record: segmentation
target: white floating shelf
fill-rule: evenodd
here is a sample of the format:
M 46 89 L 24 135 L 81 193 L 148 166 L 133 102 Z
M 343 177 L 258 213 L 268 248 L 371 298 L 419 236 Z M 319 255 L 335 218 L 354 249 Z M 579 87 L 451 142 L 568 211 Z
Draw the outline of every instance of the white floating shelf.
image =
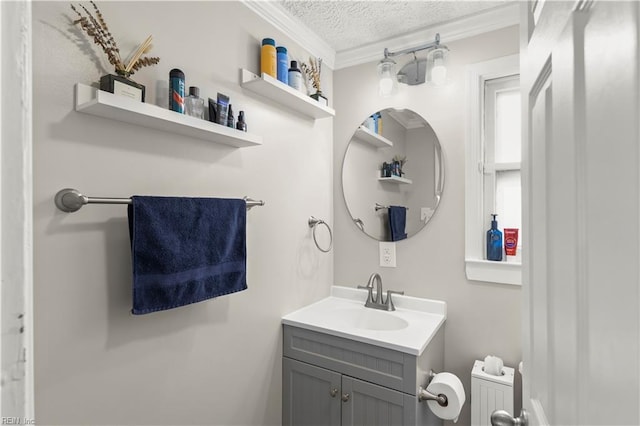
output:
M 247 89 L 281 104 L 293 110 L 315 119 L 335 116 L 335 110 L 321 104 L 314 99 L 291 87 L 264 73 L 259 76 L 245 69 L 241 69 L 241 86 Z
M 386 138 L 378 134 L 373 132 L 369 129 L 362 125 L 357 128 L 354 137 L 355 137 L 378 148 L 387 148 L 393 146 L 393 142 Z
M 412 184 L 412 180 L 410 179 L 400 177 L 396 176 L 392 176 L 390 177 L 379 177 L 378 180 L 380 181 L 393 183 L 400 184 Z
M 78 83 L 76 87 L 76 102 L 75 107 L 76 111 L 163 131 L 220 143 L 236 147 L 248 147 L 262 144 L 262 137 L 211 122 L 182 114 L 150 104 L 133 100 L 119 95 L 115 95 L 84 84 Z

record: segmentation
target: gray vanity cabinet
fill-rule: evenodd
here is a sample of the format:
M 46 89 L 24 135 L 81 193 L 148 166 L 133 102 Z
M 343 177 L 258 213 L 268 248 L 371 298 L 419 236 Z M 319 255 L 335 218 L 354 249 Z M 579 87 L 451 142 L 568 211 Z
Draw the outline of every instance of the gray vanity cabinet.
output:
M 283 325 L 283 426 L 315 425 L 344 425 L 390 426 L 441 425 L 441 421 L 434 416 L 424 403 L 418 402 L 416 394 L 419 386 L 426 384 L 429 370 L 442 371 L 444 342 L 442 329 L 438 332 L 422 355 L 416 356 L 377 346 L 287 325 Z
M 412 424 L 413 398 L 405 394 L 331 371 L 284 357 L 283 362 L 283 401 L 283 425 L 300 426 L 351 426 L 360 425 L 375 426 Z

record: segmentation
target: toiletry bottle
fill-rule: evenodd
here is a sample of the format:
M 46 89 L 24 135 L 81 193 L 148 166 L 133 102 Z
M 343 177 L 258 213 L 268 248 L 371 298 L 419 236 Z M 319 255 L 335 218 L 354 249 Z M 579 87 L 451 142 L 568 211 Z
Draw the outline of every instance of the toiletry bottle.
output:
M 223 94 L 218 93 L 217 100 L 216 112 L 217 116 L 217 123 L 224 126 L 227 126 L 227 117 L 229 102 L 229 97 Z
M 373 116 L 373 115 L 368 117 L 364 124 L 367 129 L 375 133 L 375 122 Z
M 194 86 L 189 86 L 189 95 L 185 99 L 185 114 L 191 116 L 203 119 L 204 117 L 204 100 L 199 97 L 199 88 Z
M 491 222 L 491 228 L 487 232 L 486 240 L 487 246 L 486 250 L 487 260 L 498 261 L 502 261 L 503 245 L 503 241 L 502 232 L 497 229 L 497 222 L 496 218 L 497 214 L 492 214 L 493 218 Z
M 176 112 L 180 113 L 184 113 L 185 79 L 185 75 L 181 70 L 177 69 L 173 69 L 170 71 L 169 94 L 169 109 Z
M 227 120 L 227 127 L 235 128 L 234 127 L 234 118 L 231 104 L 230 103 L 228 107 Z
M 245 111 L 239 111 L 239 114 L 238 119 L 236 125 L 236 129 L 239 130 L 247 132 L 247 126 L 245 121 L 244 112 Z
M 288 84 L 288 56 L 286 47 L 282 46 L 279 46 L 276 48 L 277 52 L 277 79 L 285 84 Z
M 270 38 L 265 38 L 262 40 L 261 57 L 261 72 L 269 75 L 274 78 L 277 78 L 277 56 L 275 44 L 274 40 Z
M 302 74 L 298 66 L 298 62 L 293 60 L 291 62 L 291 66 L 288 71 L 288 85 L 293 88 L 297 90 L 301 91 L 303 87 L 303 81 Z
M 217 123 L 217 101 L 211 98 L 208 98 L 209 116 L 209 121 L 212 122 Z

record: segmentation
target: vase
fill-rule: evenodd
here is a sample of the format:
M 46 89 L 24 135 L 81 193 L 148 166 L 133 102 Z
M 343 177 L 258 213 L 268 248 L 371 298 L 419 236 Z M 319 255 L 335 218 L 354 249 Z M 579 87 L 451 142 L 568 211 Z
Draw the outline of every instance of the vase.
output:
M 322 92 L 318 90 L 315 94 L 311 94 L 310 97 L 311 97 L 321 104 L 325 106 L 328 106 L 328 99 L 322 95 Z
M 109 74 L 105 75 L 100 78 L 100 90 L 106 91 L 117 95 L 126 97 L 137 101 L 144 102 L 145 98 L 145 86 L 135 82 L 129 78 L 129 73 L 124 74 L 119 72 L 118 75 Z

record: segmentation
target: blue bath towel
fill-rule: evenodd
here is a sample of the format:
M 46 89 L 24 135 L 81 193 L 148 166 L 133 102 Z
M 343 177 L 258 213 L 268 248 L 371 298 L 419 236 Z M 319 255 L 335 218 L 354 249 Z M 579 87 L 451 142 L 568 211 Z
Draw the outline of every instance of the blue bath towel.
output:
M 246 289 L 246 201 L 239 199 L 160 197 L 134 196 L 128 209 L 129 227 L 131 242 L 133 274 L 133 314 L 142 314 L 169 309 L 240 291 Z
M 391 241 L 397 241 L 402 240 L 407 238 L 407 235 L 405 231 L 406 221 L 406 208 L 403 206 L 390 206 L 388 210 L 390 230 L 391 232 Z

